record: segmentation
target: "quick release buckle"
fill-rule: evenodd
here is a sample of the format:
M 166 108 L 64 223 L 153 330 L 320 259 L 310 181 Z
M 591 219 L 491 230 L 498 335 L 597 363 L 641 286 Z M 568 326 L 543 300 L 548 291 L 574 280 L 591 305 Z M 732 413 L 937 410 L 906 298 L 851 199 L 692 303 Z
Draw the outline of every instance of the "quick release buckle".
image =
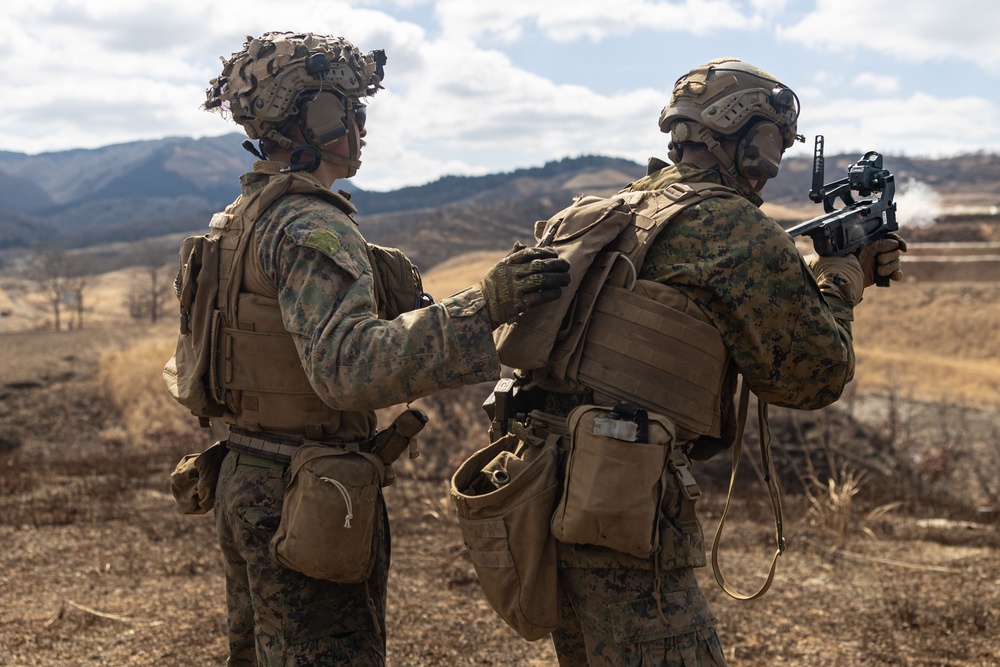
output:
M 684 496 L 687 500 L 694 501 L 701 497 L 701 490 L 691 472 L 689 466 L 686 461 L 670 461 L 669 465 L 677 480 Z

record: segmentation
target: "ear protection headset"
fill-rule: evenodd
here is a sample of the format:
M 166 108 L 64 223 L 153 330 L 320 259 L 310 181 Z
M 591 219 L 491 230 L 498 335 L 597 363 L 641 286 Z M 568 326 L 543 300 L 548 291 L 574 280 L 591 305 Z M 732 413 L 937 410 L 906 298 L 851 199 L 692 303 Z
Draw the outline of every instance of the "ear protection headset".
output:
M 310 33 L 266 32 L 258 38 L 248 37 L 242 50 L 223 62 L 223 70 L 220 76 L 212 79 L 206 93 L 205 109 L 229 114 L 246 131 L 249 138 L 261 140 L 260 150 L 250 150 L 259 157 L 266 156 L 265 147 L 278 146 L 292 151 L 292 171 L 316 169 L 323 160 L 346 167 L 351 176 L 360 167 L 360 127 L 364 121 L 364 107 L 356 99 L 374 95 L 382 86 L 386 56 L 382 49 L 364 54 L 344 38 Z M 333 154 L 332 148 L 346 136 L 348 143 L 347 157 Z M 359 126 L 359 132 L 354 130 L 351 113 Z
M 798 101 L 794 92 L 762 70 L 733 58 L 724 58 L 709 62 L 678 79 L 669 104 L 664 108 L 660 118 L 660 129 L 671 134 L 668 156 L 675 163 L 681 161 L 685 143 L 703 143 L 724 168 L 734 175 L 755 181 L 763 181 L 777 175 L 782 155 L 799 137 L 796 133 Z M 727 140 L 736 142 L 736 148 L 727 150 L 722 144 Z

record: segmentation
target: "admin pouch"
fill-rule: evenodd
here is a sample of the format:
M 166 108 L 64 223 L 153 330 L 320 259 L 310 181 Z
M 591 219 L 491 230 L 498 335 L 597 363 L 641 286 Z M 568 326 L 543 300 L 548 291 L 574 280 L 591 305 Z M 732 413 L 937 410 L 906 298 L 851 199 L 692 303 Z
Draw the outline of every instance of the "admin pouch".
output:
M 183 457 L 170 475 L 170 488 L 180 512 L 184 514 L 204 514 L 212 510 L 214 506 L 216 486 L 223 459 L 228 451 L 224 441 L 219 441 L 200 454 L 188 454 Z
M 366 580 L 371 573 L 375 558 L 375 533 L 383 511 L 381 490 L 385 476 L 385 465 L 378 457 L 347 446 L 303 445 L 297 449 L 290 463 L 290 482 L 285 491 L 280 524 L 269 545 L 271 556 L 279 564 L 314 578 L 341 583 L 356 583 Z
M 590 405 L 579 406 L 570 413 L 567 421 L 568 437 L 562 496 L 552 518 L 552 533 L 560 542 L 598 545 L 646 559 L 658 549 L 660 540 L 659 519 L 661 506 L 668 492 L 679 496 L 677 481 L 670 465 L 676 428 L 670 418 L 643 410 L 629 403 L 620 403 L 613 408 Z
M 450 493 L 456 507 L 464 540 L 486 598 L 499 616 L 525 639 L 532 641 L 545 637 L 560 624 L 560 597 L 556 543 L 550 531 L 550 520 L 558 498 L 559 434 L 549 433 L 543 437 L 522 433 L 521 437 L 509 433 L 473 455 L 461 465 L 452 477 Z

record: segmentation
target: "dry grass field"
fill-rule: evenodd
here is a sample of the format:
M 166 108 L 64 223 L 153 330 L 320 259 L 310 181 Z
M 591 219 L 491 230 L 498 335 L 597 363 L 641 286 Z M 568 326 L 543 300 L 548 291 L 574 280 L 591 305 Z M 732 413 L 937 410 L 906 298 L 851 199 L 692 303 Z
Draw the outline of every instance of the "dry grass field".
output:
M 816 413 L 771 412 L 785 495 L 788 545 L 771 592 L 753 604 L 730 601 L 711 579 L 710 568 L 703 573 L 731 665 L 986 667 L 1000 663 L 1000 283 L 905 282 L 886 290 L 869 290 L 857 312 L 858 371 L 852 389 L 839 405 Z M 181 517 L 168 493 L 167 474 L 181 454 L 203 448 L 213 439 L 162 392 L 159 373 L 172 348 L 172 323 L 150 326 L 129 321 L 122 305 L 128 274 L 103 277 L 82 331 L 46 331 L 28 293 L 0 280 L 0 309 L 17 313 L 1 319 L 0 352 L 0 667 L 99 665 L 224 665 L 224 583 L 210 517 Z M 399 482 L 385 490 L 393 528 L 393 566 L 390 580 L 389 661 L 390 666 L 555 665 L 548 641 L 526 643 L 500 623 L 483 599 L 447 499 L 446 476 L 465 455 L 484 445 L 485 420 L 478 407 L 489 386 L 440 393 L 417 403 L 433 420 L 421 437 L 424 455 L 402 466 Z M 724 572 L 740 589 L 751 590 L 761 583 L 771 551 L 770 507 L 748 461 L 721 547 Z M 498 254 L 459 257 L 426 274 L 425 287 L 439 298 L 476 280 Z M 701 468 L 706 492 L 700 508 L 710 541 L 724 502 L 729 462 L 722 456 Z

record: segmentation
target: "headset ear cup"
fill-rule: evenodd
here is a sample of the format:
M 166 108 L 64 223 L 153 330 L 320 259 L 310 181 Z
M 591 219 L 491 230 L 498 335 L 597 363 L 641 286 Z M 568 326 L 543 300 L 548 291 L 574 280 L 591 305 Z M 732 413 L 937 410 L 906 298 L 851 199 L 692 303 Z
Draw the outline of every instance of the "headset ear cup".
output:
M 303 133 L 308 141 L 322 149 L 328 149 L 347 133 L 347 114 L 344 103 L 339 96 L 331 92 L 321 92 L 304 104 L 302 127 Z
M 764 180 L 773 178 L 777 175 L 784 150 L 784 143 L 779 127 L 773 122 L 759 122 L 752 127 L 740 141 L 737 147 L 736 160 L 736 169 L 745 177 L 752 180 Z
M 668 144 L 668 150 L 667 157 L 672 163 L 677 164 L 681 161 L 682 157 L 682 153 L 681 149 L 679 145 L 671 141 Z

